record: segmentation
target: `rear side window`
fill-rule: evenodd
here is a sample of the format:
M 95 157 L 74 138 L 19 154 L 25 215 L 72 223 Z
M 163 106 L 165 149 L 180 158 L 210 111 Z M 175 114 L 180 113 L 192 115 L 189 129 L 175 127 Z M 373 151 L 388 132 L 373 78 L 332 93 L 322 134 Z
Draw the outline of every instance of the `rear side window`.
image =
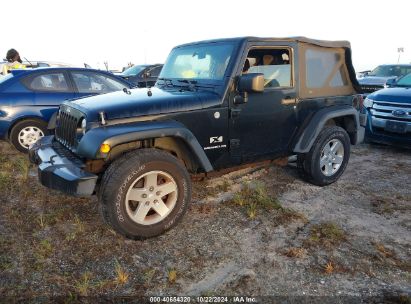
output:
M 33 77 L 33 76 L 23 79 L 23 83 L 31 89 L 31 90 L 36 91 L 59 92 L 69 92 L 69 87 L 67 81 L 63 73 L 55 72 L 57 73 L 50 73 L 37 75 Z
M 346 52 L 349 51 L 341 47 L 322 47 L 306 43 L 300 43 L 299 48 L 300 84 L 299 82 L 301 98 L 308 98 L 345 95 L 351 95 L 356 93 L 350 79 L 347 64 L 349 61 Z
M 347 86 L 347 77 L 346 77 L 343 64 L 344 62 L 341 54 L 335 52 L 316 50 L 318 49 L 308 49 L 306 52 L 306 70 L 307 88 L 337 87 Z
M 106 75 L 89 72 L 72 72 L 73 79 L 78 89 L 79 93 L 95 93 L 99 94 L 122 90 L 126 85 L 119 81 Z

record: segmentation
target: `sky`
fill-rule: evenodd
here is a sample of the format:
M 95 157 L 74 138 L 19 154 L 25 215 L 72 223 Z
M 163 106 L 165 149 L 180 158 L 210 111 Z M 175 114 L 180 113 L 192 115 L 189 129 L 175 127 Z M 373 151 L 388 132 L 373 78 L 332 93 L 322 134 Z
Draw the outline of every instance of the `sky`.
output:
M 17 49 L 21 56 L 33 61 L 40 60 L 64 62 L 79 65 L 86 63 L 95 68 L 104 68 L 104 62 L 108 62 L 109 69 L 118 69 L 128 64 L 161 63 L 165 61 L 170 50 L 177 45 L 194 41 L 218 38 L 246 36 L 273 37 L 306 36 L 310 38 L 330 40 L 347 40 L 351 42 L 354 66 L 357 71 L 372 69 L 382 63 L 397 63 L 400 54 L 400 63 L 411 63 L 411 46 L 410 23 L 411 1 L 407 0 L 355 0 L 336 1 L 328 0 L 287 0 L 257 0 L 253 1 L 233 0 L 173 0 L 141 1 L 123 0 L 99 1 L 59 0 L 23 0 L 9 3 L 11 7 L 2 5 L 2 39 L 0 45 L 0 55 L 4 58 L 9 47 Z M 398 48 L 403 48 L 404 52 L 398 53 Z

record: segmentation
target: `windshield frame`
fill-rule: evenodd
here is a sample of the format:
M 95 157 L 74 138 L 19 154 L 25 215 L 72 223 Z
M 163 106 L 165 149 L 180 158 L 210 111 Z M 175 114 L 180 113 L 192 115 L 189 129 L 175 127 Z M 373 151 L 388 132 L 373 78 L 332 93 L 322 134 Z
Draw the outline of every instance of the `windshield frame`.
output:
M 166 85 L 167 83 L 183 85 L 184 82 L 191 83 L 191 85 L 201 84 L 206 85 L 216 86 L 223 85 L 230 76 L 231 74 L 232 66 L 236 56 L 236 43 L 232 41 L 218 41 L 216 42 L 212 42 L 187 44 L 173 48 L 166 60 L 157 81 L 158 85 Z M 232 47 L 229 54 L 227 65 L 226 63 L 224 74 L 220 78 L 216 79 L 206 78 L 184 77 L 166 77 L 169 75 L 164 75 L 167 71 L 167 65 L 171 64 L 175 65 L 175 60 L 172 64 L 170 61 L 176 58 L 175 52 L 182 50 L 189 49 L 193 49 L 204 47 L 222 46 L 221 45 Z

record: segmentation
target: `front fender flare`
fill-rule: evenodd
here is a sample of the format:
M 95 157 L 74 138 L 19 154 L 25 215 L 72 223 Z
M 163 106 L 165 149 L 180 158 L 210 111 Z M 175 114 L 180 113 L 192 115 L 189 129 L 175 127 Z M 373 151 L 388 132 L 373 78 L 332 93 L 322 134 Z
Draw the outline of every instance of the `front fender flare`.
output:
M 355 132 L 358 132 L 361 127 L 359 121 L 359 115 L 357 110 L 350 106 L 334 106 L 325 108 L 317 112 L 311 119 L 311 120 L 300 135 L 296 143 L 293 148 L 293 152 L 298 153 L 305 153 L 309 152 L 315 140 L 327 121 L 334 118 L 348 116 L 352 116 L 354 120 L 355 126 Z
M 206 172 L 211 172 L 213 168 L 208 158 L 195 136 L 182 124 L 175 121 L 150 121 L 146 122 L 139 122 L 115 125 L 97 127 L 90 130 L 83 136 L 77 148 L 77 152 L 80 156 L 91 159 L 101 158 L 105 157 L 99 153 L 99 149 L 102 144 L 108 144 L 112 148 L 120 144 L 141 140 L 153 138 L 170 137 L 176 137 L 182 139 L 191 149 L 201 166 Z

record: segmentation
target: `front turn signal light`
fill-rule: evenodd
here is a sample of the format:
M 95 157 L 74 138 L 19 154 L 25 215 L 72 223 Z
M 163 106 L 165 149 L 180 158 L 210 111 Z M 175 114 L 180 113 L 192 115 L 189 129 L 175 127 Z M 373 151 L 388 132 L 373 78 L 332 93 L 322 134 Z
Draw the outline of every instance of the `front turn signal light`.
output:
M 110 145 L 106 144 L 102 144 L 100 147 L 100 152 L 106 154 L 111 150 L 111 149 Z

